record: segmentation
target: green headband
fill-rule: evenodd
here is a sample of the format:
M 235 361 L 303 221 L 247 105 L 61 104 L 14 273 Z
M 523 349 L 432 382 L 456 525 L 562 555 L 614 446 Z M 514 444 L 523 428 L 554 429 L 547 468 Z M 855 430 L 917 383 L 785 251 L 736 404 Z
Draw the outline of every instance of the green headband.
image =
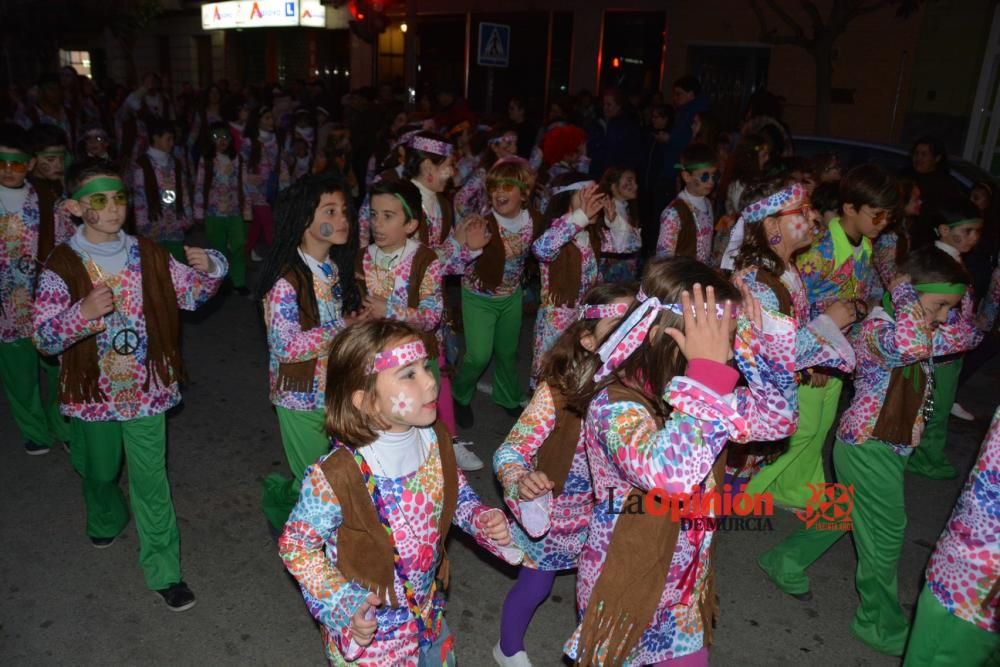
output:
M 60 150 L 42 151 L 37 153 L 36 156 L 43 156 L 47 157 L 54 156 L 64 156 L 67 154 L 67 150 L 63 149 L 64 150 Z
M 965 283 L 948 283 L 938 282 L 936 283 L 919 283 L 912 285 L 917 292 L 925 293 L 944 294 L 961 295 L 965 293 L 968 287 Z
M 491 179 L 494 183 L 499 184 L 505 184 L 512 185 L 520 189 L 525 190 L 527 189 L 527 185 L 522 180 L 514 178 L 499 178 L 495 179 Z
M 701 169 L 716 166 L 715 162 L 699 162 L 695 163 L 687 164 L 678 163 L 674 165 L 674 168 L 679 170 L 691 172 Z
M 25 153 L 21 152 L 12 153 L 8 152 L 0 152 L 0 161 L 19 163 L 27 163 L 30 161 L 31 157 Z
M 405 199 L 402 195 L 397 193 L 393 193 L 394 197 L 398 200 L 407 216 L 407 221 L 417 218 L 415 217 L 411 209 Z
M 953 228 L 958 227 L 964 225 L 982 225 L 984 222 L 982 218 L 972 218 L 960 220 L 952 223 L 947 223 L 947 227 Z
M 124 191 L 124 185 L 120 178 L 108 176 L 101 176 L 90 180 L 71 195 L 72 199 L 79 201 L 84 197 L 98 192 L 113 191 Z

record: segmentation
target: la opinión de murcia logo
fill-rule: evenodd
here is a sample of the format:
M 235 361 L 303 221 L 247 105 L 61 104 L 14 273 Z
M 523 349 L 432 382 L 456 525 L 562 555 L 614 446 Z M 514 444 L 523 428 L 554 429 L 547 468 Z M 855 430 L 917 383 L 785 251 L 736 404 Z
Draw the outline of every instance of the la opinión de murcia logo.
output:
M 808 486 L 812 493 L 805 510 L 796 511 L 796 516 L 804 523 L 806 528 L 813 528 L 817 530 L 852 530 L 851 514 L 854 501 L 854 486 L 835 483 L 813 484 L 809 482 Z

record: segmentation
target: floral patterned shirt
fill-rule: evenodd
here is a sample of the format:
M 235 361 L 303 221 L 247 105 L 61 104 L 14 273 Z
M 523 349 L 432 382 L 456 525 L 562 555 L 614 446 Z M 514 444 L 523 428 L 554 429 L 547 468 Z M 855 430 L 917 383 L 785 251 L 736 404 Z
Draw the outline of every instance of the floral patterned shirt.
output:
M 317 327 L 303 331 L 299 319 L 299 309 L 296 291 L 290 283 L 283 278 L 278 279 L 264 300 L 264 318 L 267 331 L 269 357 L 270 400 L 274 405 L 293 410 L 306 411 L 323 408 L 324 404 L 329 346 L 334 336 L 346 327 L 341 311 L 342 303 L 339 294 L 340 287 L 335 264 L 327 263 L 333 272 L 329 278 L 311 273 L 312 285 L 316 298 L 320 321 Z M 285 390 L 278 387 L 280 364 L 301 362 L 317 359 L 312 390 L 305 392 Z
M 31 337 L 33 330 L 33 301 L 38 276 L 44 259 L 37 256 L 40 221 L 39 199 L 34 187 L 27 180 L 23 187 L 27 188 L 23 205 L 19 211 L 0 211 L 0 342 L 7 343 Z M 54 240 L 57 245 L 71 238 L 76 229 L 71 217 L 59 213 L 63 208 L 57 205 L 54 217 Z
M 137 234 L 156 241 L 183 241 L 185 232 L 193 223 L 193 218 L 191 197 L 185 183 L 176 183 L 175 157 L 167 155 L 164 163 L 151 155 L 150 159 L 160 191 L 152 196 L 160 198 L 162 213 L 158 220 L 151 220 L 147 203 L 147 195 L 143 170 L 137 166 L 133 170 L 133 193 L 131 199 L 134 211 Z M 177 202 L 178 194 L 183 188 L 183 210 L 178 210 Z
M 1000 310 L 1000 266 L 993 271 L 990 286 L 986 295 L 980 303 L 979 307 L 980 327 L 983 331 L 991 331 L 996 326 L 998 313 Z
M 698 260 L 709 264 L 712 260 L 712 245 L 714 230 L 714 217 L 711 201 L 706 197 L 695 197 L 683 191 L 675 201 L 688 207 L 693 215 L 696 227 L 696 251 Z M 676 252 L 676 247 L 681 228 L 681 220 L 674 206 L 674 201 L 661 211 L 660 228 L 656 249 L 656 256 L 674 256 Z
M 85 254 L 79 254 L 95 286 L 102 282 L 112 289 L 115 311 L 95 320 L 86 320 L 81 313 L 82 300 L 72 303 L 69 289 L 63 279 L 52 270 L 45 270 L 40 279 L 34 310 L 34 344 L 43 355 L 59 355 L 79 341 L 96 335 L 100 373 L 100 386 L 106 397 L 102 402 L 60 404 L 60 413 L 86 421 L 124 421 L 160 414 L 177 405 L 181 398 L 176 377 L 166 386 L 150 381 L 148 390 L 142 389 L 147 379 L 146 363 L 148 339 L 143 305 L 142 282 L 156 277 L 142 275 L 138 240 L 128 235 L 126 239 L 127 261 L 124 270 L 108 278 Z M 194 311 L 215 294 L 229 266 L 222 253 L 207 249 L 215 268 L 210 276 L 169 258 L 169 269 L 179 308 Z M 129 339 L 135 343 L 132 354 L 119 354 L 120 342 Z
M 406 598 L 398 573 L 394 577 L 394 591 L 402 607 L 391 607 L 387 601 L 376 610 L 378 629 L 371 644 L 359 650 L 351 642 L 350 619 L 361 606 L 370 591 L 348 579 L 337 569 L 337 532 L 343 522 L 343 509 L 321 468 L 328 454 L 306 470 L 298 503 L 292 511 L 279 542 L 279 552 L 288 570 L 298 582 L 310 613 L 319 622 L 330 663 L 339 666 L 349 664 L 364 667 L 398 666 L 417 667 L 419 652 L 417 622 L 403 602 Z M 374 476 L 380 492 L 387 501 L 389 513 L 388 518 L 404 569 L 413 587 L 424 623 L 429 623 L 444 606 L 443 596 L 435 592 L 433 585 L 439 559 L 439 519 L 443 507 L 444 485 L 439 451 L 433 429 L 428 428 L 429 434 L 422 434 L 431 445 L 427 457 L 415 472 L 398 478 Z M 499 546 L 482 533 L 478 519 L 485 513 L 498 510 L 484 506 L 459 469 L 457 506 L 452 524 L 472 536 L 482 548 L 512 564 L 517 564 L 522 556 L 519 549 Z
M 932 357 L 964 351 L 976 347 L 983 335 L 977 330 L 971 318 L 972 301 L 967 293 L 958 309 L 953 309 L 949 314 L 948 322 L 932 330 L 924 323 L 924 316 L 916 292 L 908 282 L 897 286 L 891 294 L 895 315 L 895 320 L 880 307 L 876 307 L 864 322 L 854 343 L 857 362 L 854 381 L 855 394 L 850 405 L 841 416 L 836 437 L 847 444 L 860 445 L 870 439 L 885 400 L 892 369 L 920 362 L 930 378 L 934 370 L 930 361 Z M 922 411 L 918 411 L 912 433 L 913 446 L 918 445 L 924 426 Z M 910 455 L 914 447 L 888 442 L 899 455 Z M 928 381 L 925 391 L 925 403 L 934 389 Z
M 472 214 L 486 215 L 491 210 L 486 188 L 486 170 L 480 167 L 474 170 L 469 177 L 455 194 L 454 202 L 456 219 L 460 220 Z
M 531 250 L 533 231 L 533 223 L 528 210 L 522 210 L 517 217 L 509 221 L 502 220 L 498 214 L 490 213 L 496 217 L 505 255 L 502 280 L 494 292 L 487 292 L 483 289 L 475 272 L 475 261 L 468 264 L 462 279 L 463 287 L 474 293 L 491 297 L 506 297 L 520 289 L 526 260 Z
M 268 205 L 269 184 L 273 182 L 277 175 L 278 170 L 279 148 L 277 140 L 274 134 L 261 131 L 259 139 L 261 146 L 260 158 L 256 169 L 252 170 L 249 166 L 253 143 L 249 140 L 245 140 L 241 143 L 240 152 L 243 169 L 243 184 L 245 197 L 250 207 Z
M 796 264 L 806 290 L 811 308 L 811 318 L 819 315 L 833 302 L 842 299 L 867 299 L 874 279 L 874 273 L 871 261 L 872 247 L 869 239 L 863 238 L 857 246 L 852 244 L 841 226 L 838 218 L 834 218 L 820 237 L 813 242 L 812 246 L 797 256 Z
M 989 632 L 1000 633 L 1000 596 L 995 595 L 990 602 L 986 602 L 987 596 L 1000 578 L 1000 409 L 998 409 L 983 443 L 977 460 L 973 467 L 929 562 L 926 574 L 927 585 L 940 603 L 952 614 Z
M 243 198 L 243 207 L 240 206 L 239 171 L 242 167 L 242 161 L 238 155 L 234 161 L 224 154 L 215 155 L 212 181 L 207 202 L 204 197 L 205 167 L 205 159 L 199 162 L 195 181 L 194 218 L 202 221 L 205 217 L 241 216 L 245 219 L 250 219 L 251 215 L 247 198 Z
M 543 381 L 536 390 L 529 404 L 494 455 L 493 467 L 503 489 L 505 503 L 520 524 L 512 527 L 513 540 L 525 551 L 524 567 L 551 571 L 575 568 L 580 551 L 586 538 L 594 503 L 582 431 L 570 469 L 561 494 L 553 499 L 551 492 L 531 501 L 521 501 L 518 483 L 525 476 L 535 470 L 539 450 L 555 428 L 556 410 L 551 391 Z
M 424 274 L 419 289 L 420 300 L 416 308 L 408 308 L 408 287 L 413 263 L 417 250 L 421 245 L 417 240 L 408 240 L 399 257 L 389 268 L 383 268 L 377 260 L 379 249 L 375 244 L 371 244 L 363 255 L 363 265 L 365 285 L 369 294 L 387 299 L 386 318 L 408 322 L 423 331 L 432 332 L 437 331 L 440 325 L 444 307 L 442 282 L 443 274 L 441 263 L 437 260 L 432 261 Z

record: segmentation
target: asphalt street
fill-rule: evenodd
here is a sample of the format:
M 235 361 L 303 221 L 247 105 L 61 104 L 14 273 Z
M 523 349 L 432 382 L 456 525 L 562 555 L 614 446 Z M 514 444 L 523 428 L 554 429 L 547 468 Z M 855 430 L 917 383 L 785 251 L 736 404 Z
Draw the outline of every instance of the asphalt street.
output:
M 198 596 L 198 605 L 187 613 L 170 613 L 156 594 L 145 589 L 138 565 L 138 539 L 131 523 L 111 549 L 94 550 L 84 532 L 84 510 L 80 482 L 63 450 L 32 458 L 24 453 L 4 399 L 0 399 L 0 517 L 3 539 L 0 559 L 0 665 L 322 665 L 325 659 L 319 635 L 291 578 L 286 574 L 259 508 L 261 481 L 269 472 L 285 469 L 276 418 L 268 401 L 266 347 L 256 305 L 234 294 L 219 297 L 184 323 L 183 346 L 190 381 L 184 388 L 184 402 L 168 419 L 168 470 L 181 532 L 184 577 Z M 834 665 L 896 665 L 900 661 L 875 653 L 853 638 L 847 627 L 857 602 L 853 582 L 855 559 L 850 539 L 843 539 L 810 570 L 814 599 L 805 604 L 782 594 L 765 579 L 754 563 L 756 556 L 795 529 L 800 520 L 779 510 L 769 530 L 719 533 L 717 554 L 721 614 L 710 659 L 715 666 Z M 477 551 L 454 532 L 448 549 L 452 560 L 452 586 L 447 614 L 462 665 L 493 665 L 490 652 L 497 640 L 500 609 L 516 571 Z M 917 598 L 925 564 L 963 481 L 933 481 L 907 476 L 908 520 L 900 570 L 900 597 L 908 612 Z M 552 596 L 539 610 L 528 632 L 527 649 L 535 665 L 561 665 L 561 645 L 574 628 L 574 574 L 558 576 Z M 949 455 L 964 477 L 974 459 L 996 401 L 1000 364 L 984 368 L 960 393 L 961 402 L 980 417 L 975 423 L 951 421 Z M 475 442 L 474 450 L 487 462 L 513 422 L 482 393 L 475 397 L 476 426 L 460 435 Z M 488 467 L 467 476 L 486 502 L 498 504 L 498 487 Z M 527 352 L 532 322 L 525 318 L 521 350 Z M 529 360 L 524 353 L 521 364 L 525 377 Z

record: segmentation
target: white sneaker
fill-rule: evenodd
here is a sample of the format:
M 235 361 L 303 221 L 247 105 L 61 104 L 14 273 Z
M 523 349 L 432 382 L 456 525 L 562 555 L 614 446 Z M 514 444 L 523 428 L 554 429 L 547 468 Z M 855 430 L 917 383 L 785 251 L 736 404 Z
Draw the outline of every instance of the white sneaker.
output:
M 958 402 L 954 402 L 950 410 L 951 415 L 966 421 L 975 421 L 975 415 L 966 410 Z
M 506 656 L 502 651 L 498 641 L 493 650 L 493 656 L 496 664 L 502 667 L 533 667 L 525 650 L 517 652 L 514 656 Z
M 453 440 L 453 447 L 458 467 L 464 471 L 478 471 L 484 467 L 483 461 L 475 454 L 467 449 L 467 446 L 473 444 L 469 441 Z
M 476 389 L 480 392 L 488 395 L 492 394 L 493 389 L 493 385 L 491 383 L 484 380 L 480 380 L 482 381 L 477 382 Z
M 251 261 L 255 262 L 259 262 L 263 261 L 263 257 L 259 255 L 256 251 L 257 250 L 252 250 L 251 253 Z

